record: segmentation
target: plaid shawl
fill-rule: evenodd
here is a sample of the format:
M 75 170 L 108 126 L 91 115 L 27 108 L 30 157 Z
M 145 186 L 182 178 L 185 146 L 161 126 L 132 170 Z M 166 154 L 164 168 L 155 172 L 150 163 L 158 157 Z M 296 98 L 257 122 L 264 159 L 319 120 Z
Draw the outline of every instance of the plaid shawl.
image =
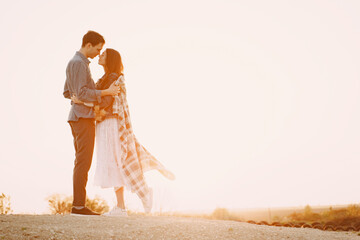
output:
M 130 117 L 128 105 L 126 98 L 126 91 L 124 81 L 124 76 L 120 74 L 120 77 L 116 80 L 116 84 L 121 86 L 121 90 L 120 95 L 114 96 L 113 113 L 117 115 L 119 126 L 119 134 L 121 145 L 121 155 L 120 159 L 117 159 L 118 163 L 123 168 L 126 178 L 127 183 L 131 186 L 131 191 L 136 193 L 142 201 L 149 197 L 149 188 L 145 181 L 144 172 L 154 169 L 159 171 L 162 175 L 171 180 L 175 179 L 175 175 L 168 170 L 138 142 L 133 132 Z

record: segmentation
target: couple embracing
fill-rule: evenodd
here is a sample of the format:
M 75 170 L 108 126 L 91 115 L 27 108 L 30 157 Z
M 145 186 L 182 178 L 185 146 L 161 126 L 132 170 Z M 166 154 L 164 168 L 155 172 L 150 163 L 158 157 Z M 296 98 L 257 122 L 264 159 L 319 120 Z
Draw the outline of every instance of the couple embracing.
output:
M 73 206 L 70 214 L 77 215 L 101 215 L 92 211 L 85 206 L 86 196 L 86 186 L 88 178 L 88 172 L 91 166 L 94 147 L 96 141 L 97 162 L 94 183 L 103 188 L 114 188 L 117 204 L 110 212 L 103 214 L 110 216 L 127 216 L 124 200 L 124 187 L 137 194 L 141 200 L 146 214 L 151 211 L 153 203 L 153 196 L 152 189 L 148 187 L 144 177 L 144 172 L 154 168 L 169 179 L 174 179 L 174 175 L 169 171 L 146 150 L 137 140 L 133 132 L 128 108 L 121 55 L 116 50 L 108 48 L 100 54 L 105 43 L 103 36 L 96 32 L 90 31 L 83 36 L 81 48 L 69 62 L 66 69 L 66 79 L 63 94 L 65 98 L 71 99 L 71 108 L 68 119 L 73 136 L 75 151 L 75 158 L 73 174 Z M 95 83 L 91 77 L 88 58 L 92 59 L 99 55 L 99 63 L 104 69 L 104 75 Z

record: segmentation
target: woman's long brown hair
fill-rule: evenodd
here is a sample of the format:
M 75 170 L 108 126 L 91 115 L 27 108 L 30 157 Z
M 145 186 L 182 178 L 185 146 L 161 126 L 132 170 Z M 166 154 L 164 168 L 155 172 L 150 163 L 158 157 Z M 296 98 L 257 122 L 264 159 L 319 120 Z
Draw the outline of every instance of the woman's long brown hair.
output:
M 123 70 L 124 68 L 122 62 L 121 56 L 119 52 L 113 49 L 109 48 L 108 48 L 104 51 L 106 51 L 105 69 L 105 73 L 108 74 L 112 73 L 116 73 L 119 75 L 123 75 Z

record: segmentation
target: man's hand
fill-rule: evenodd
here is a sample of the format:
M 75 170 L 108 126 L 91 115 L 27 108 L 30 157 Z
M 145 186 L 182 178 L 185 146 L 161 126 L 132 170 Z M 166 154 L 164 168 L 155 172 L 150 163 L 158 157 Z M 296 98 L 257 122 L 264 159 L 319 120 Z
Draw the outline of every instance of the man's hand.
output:
M 94 104 L 90 102 L 91 103 L 87 102 L 84 102 L 80 100 L 74 95 L 71 97 L 72 102 L 74 102 L 76 104 L 82 104 L 88 107 L 93 107 L 94 105 Z
M 72 95 L 71 100 L 76 104 L 82 104 L 85 102 L 80 101 L 75 95 Z
M 108 89 L 109 90 L 109 94 L 115 96 L 113 95 L 118 95 L 120 92 L 120 86 L 115 85 L 115 80 Z
M 101 94 L 102 96 L 111 95 L 111 96 L 118 95 L 120 92 L 120 86 L 116 86 L 114 81 L 109 88 L 104 90 L 102 90 L 102 94 Z

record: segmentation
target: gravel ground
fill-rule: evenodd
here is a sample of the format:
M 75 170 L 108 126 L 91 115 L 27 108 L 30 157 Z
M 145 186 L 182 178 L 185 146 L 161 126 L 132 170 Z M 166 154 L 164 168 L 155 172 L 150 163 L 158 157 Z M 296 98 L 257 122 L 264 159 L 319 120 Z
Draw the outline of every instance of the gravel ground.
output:
M 158 240 L 166 239 L 177 240 L 233 239 L 240 240 L 281 240 L 285 239 L 298 240 L 340 240 L 355 239 L 360 240 L 357 232 L 333 232 L 310 229 L 276 227 L 250 224 L 240 222 L 189 218 L 173 217 L 131 216 L 126 218 L 98 216 L 73 216 L 67 215 L 63 216 L 55 215 L 0 215 L 0 239 L 51 239 L 55 240 L 68 239 L 79 239 L 84 240 L 95 239 L 138 240 L 147 240 L 151 239 Z

